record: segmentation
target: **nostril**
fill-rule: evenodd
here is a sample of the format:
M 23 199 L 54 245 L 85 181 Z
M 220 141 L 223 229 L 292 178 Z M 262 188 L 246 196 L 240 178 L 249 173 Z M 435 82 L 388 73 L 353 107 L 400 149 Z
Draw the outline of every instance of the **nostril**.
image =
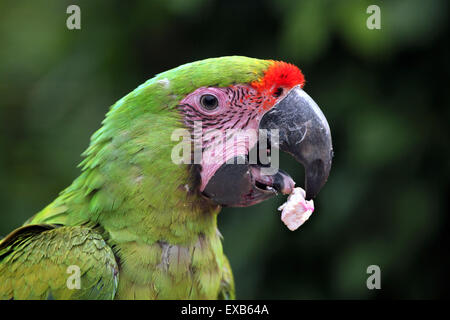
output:
M 273 94 L 274 97 L 277 98 L 281 96 L 283 92 L 283 88 L 280 87 L 276 89 Z

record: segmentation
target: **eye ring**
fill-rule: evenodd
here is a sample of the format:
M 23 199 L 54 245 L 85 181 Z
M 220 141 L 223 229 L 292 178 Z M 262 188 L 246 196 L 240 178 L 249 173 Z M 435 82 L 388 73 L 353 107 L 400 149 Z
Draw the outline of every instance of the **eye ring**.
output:
M 212 111 L 218 108 L 219 104 L 217 97 L 211 94 L 205 94 L 200 97 L 200 103 L 203 108 L 208 111 Z

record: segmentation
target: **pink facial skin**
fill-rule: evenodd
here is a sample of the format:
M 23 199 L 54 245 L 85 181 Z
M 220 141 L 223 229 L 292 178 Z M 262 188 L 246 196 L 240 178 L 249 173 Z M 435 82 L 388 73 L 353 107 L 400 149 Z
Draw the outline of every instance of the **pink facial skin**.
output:
M 195 124 L 201 123 L 202 146 L 201 175 L 201 182 L 200 191 L 203 191 L 210 179 L 219 168 L 228 160 L 232 159 L 237 156 L 246 156 L 251 148 L 256 144 L 258 137 L 258 129 L 260 120 L 264 114 L 262 107 L 263 99 L 256 90 L 250 86 L 244 85 L 234 85 L 234 86 L 222 88 L 210 87 L 203 87 L 196 90 L 184 98 L 180 103 L 180 108 L 184 116 L 185 125 L 190 129 L 194 130 Z M 213 110 L 208 110 L 203 107 L 201 103 L 201 97 L 207 94 L 214 95 L 218 100 L 218 107 Z

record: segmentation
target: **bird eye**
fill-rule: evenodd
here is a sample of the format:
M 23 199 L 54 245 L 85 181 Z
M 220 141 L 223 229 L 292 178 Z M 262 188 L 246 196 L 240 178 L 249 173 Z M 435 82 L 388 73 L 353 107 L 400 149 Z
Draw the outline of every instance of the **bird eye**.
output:
M 209 111 L 216 109 L 218 106 L 218 100 L 215 96 L 210 94 L 206 94 L 206 95 L 201 96 L 200 100 L 200 104 L 201 104 L 203 108 Z

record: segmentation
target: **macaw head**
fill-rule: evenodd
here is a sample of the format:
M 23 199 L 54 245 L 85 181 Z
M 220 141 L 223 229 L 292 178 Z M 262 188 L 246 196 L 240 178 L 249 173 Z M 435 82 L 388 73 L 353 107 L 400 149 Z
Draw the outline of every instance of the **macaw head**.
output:
M 292 178 L 279 167 L 278 157 L 280 150 L 291 155 L 304 166 L 306 199 L 314 198 L 325 183 L 330 172 L 332 157 L 332 145 L 330 129 L 326 119 L 319 107 L 303 89 L 305 81 L 302 72 L 294 65 L 280 61 L 256 59 L 238 56 L 207 59 L 187 64 L 157 75 L 117 102 L 108 114 L 103 127 L 93 138 L 94 142 L 90 152 L 103 140 L 111 138 L 114 152 L 109 152 L 112 161 L 119 162 L 122 154 L 126 153 L 125 162 L 135 165 L 136 177 L 130 183 L 143 183 L 143 177 L 153 176 L 147 187 L 157 190 L 183 189 L 222 206 L 247 206 L 255 204 L 280 193 L 290 194 L 295 184 Z M 176 168 L 187 167 L 190 176 L 188 185 Z M 88 158 L 84 163 L 94 162 Z M 182 161 L 175 160 L 181 155 Z M 180 144 L 181 135 L 185 138 Z M 176 137 L 180 129 L 182 134 Z
M 305 82 L 303 74 L 296 66 L 284 62 L 268 60 L 264 61 L 241 57 L 225 57 L 206 60 L 192 64 L 189 68 L 202 68 L 202 72 L 195 70 L 195 74 L 186 73 L 196 87 L 178 103 L 183 123 L 193 136 L 195 154 L 191 157 L 200 177 L 198 187 L 201 193 L 219 204 L 229 206 L 248 206 L 269 198 L 278 193 L 290 194 L 295 184 L 292 178 L 279 167 L 278 150 L 289 153 L 305 167 L 305 186 L 307 200 L 315 197 L 326 181 L 330 172 L 332 156 L 332 146 L 330 128 L 324 115 L 312 98 L 302 89 Z

